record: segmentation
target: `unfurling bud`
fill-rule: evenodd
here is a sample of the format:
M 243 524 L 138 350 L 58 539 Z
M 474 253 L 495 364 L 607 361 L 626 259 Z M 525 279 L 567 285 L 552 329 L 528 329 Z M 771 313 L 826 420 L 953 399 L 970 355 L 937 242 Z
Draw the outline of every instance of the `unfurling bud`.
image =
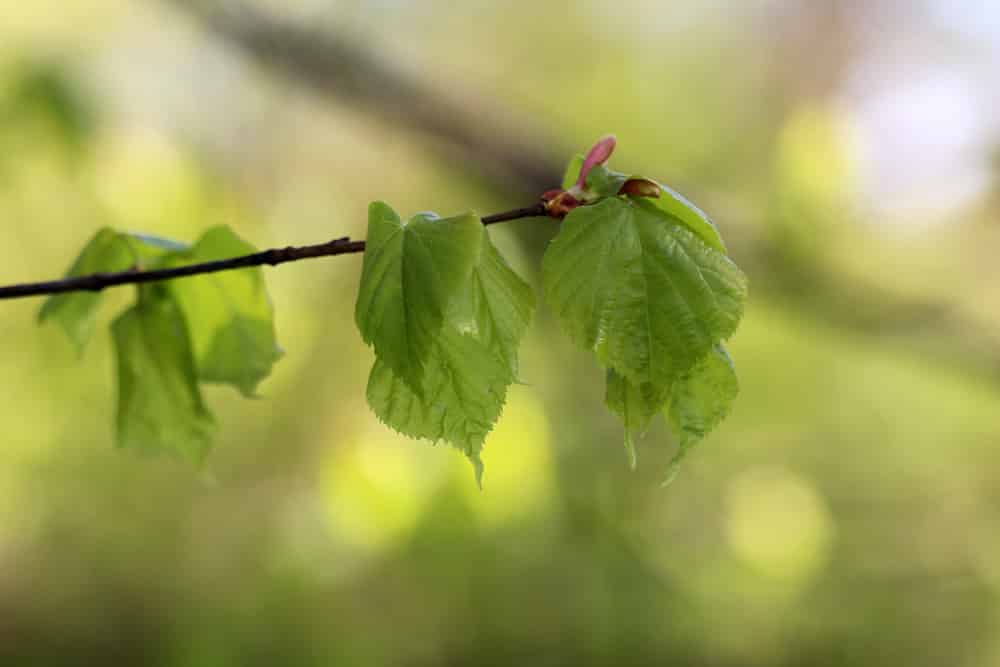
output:
M 542 196 L 542 202 L 547 214 L 551 217 L 558 218 L 563 218 L 572 210 L 581 204 L 571 193 L 560 189 L 554 189 L 545 192 Z
M 618 194 L 639 197 L 646 197 L 657 198 L 661 196 L 661 188 L 659 184 L 652 180 L 644 178 L 629 178 L 620 188 Z
M 616 139 L 614 135 L 607 135 L 596 142 L 589 151 L 585 157 L 579 176 L 574 187 L 582 191 L 586 188 L 586 178 L 592 168 L 607 162 L 614 150 L 616 145 Z

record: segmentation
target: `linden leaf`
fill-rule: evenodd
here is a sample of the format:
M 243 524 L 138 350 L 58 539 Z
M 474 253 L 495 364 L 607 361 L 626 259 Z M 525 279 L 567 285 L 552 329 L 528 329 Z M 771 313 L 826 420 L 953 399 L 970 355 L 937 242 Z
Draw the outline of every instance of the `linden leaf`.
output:
M 649 202 L 687 227 L 712 248 L 726 255 L 727 249 L 716 226 L 706 214 L 681 194 L 669 187 L 652 179 L 636 175 L 628 175 L 611 170 L 603 165 L 598 165 L 591 170 L 587 178 L 588 189 L 600 196 L 613 196 L 620 193 L 622 187 L 628 180 L 639 179 L 649 181 L 659 186 L 660 192 L 658 197 L 648 197 Z
M 210 448 L 214 422 L 203 401 L 197 382 L 196 368 L 184 317 L 177 305 L 158 288 L 143 288 L 139 302 L 116 319 L 112 326 L 118 373 L 117 439 L 120 447 L 156 452 L 166 451 L 180 453 L 200 463 Z
M 675 476 L 683 459 L 694 445 L 701 441 L 727 416 L 739 390 L 738 380 L 730 357 L 722 345 L 718 345 L 679 379 L 672 389 L 669 405 L 666 411 L 667 419 L 679 441 L 679 449 L 670 463 L 664 485 L 669 484 Z
M 96 316 L 96 311 L 101 299 L 101 292 L 71 292 L 50 296 L 44 303 L 38 314 L 39 324 L 53 319 L 66 333 L 76 346 L 78 353 L 82 354 L 93 332 Z M 67 273 L 66 278 L 82 276 L 100 272 L 118 272 L 127 270 L 136 262 L 128 244 L 119 233 L 110 228 L 102 228 L 83 249 Z
M 363 340 L 374 347 L 376 356 L 416 393 L 422 391 L 424 366 L 428 360 L 431 348 L 442 327 L 446 311 L 452 299 L 467 286 L 473 267 L 479 260 L 483 244 L 484 230 L 479 218 L 471 213 L 444 219 L 430 213 L 418 214 L 404 224 L 388 205 L 377 201 L 369 207 L 369 224 L 360 287 L 356 306 L 355 319 Z
M 258 383 L 270 374 L 273 364 L 283 355 L 276 341 L 273 307 L 267 293 L 262 269 L 258 266 L 202 275 L 169 282 L 166 287 L 184 313 L 200 379 L 207 382 L 232 384 L 246 396 L 254 396 Z M 219 226 L 209 230 L 190 248 L 181 247 L 172 251 L 162 259 L 159 265 L 166 267 L 224 259 L 256 252 L 256 248 L 239 237 L 229 227 Z
M 636 468 L 636 453 L 633 434 L 645 432 L 652 418 L 662 410 L 670 395 L 669 387 L 659 387 L 651 383 L 634 384 L 612 369 L 608 369 L 606 375 L 606 406 L 623 420 L 625 431 L 625 445 L 632 469 Z
M 682 195 L 669 187 L 660 183 L 662 193 L 660 197 L 648 200 L 656 207 L 679 220 L 711 247 L 724 254 L 729 253 L 716 226 L 706 214 Z
M 726 256 L 702 242 L 688 228 L 660 211 L 645 198 L 610 197 L 571 211 L 543 258 L 543 279 L 546 296 L 571 338 L 586 349 L 593 350 L 603 366 L 612 368 L 634 383 L 650 382 L 659 387 L 667 387 L 710 351 L 713 345 L 733 334 L 741 317 L 747 287 L 745 276 Z
M 375 363 L 369 379 L 367 394 L 369 404 L 380 420 L 404 435 L 434 441 L 445 440 L 467 455 L 475 468 L 477 481 L 481 481 L 483 469 L 480 456 L 484 440 L 501 414 L 509 385 L 517 378 L 517 350 L 534 310 L 534 296 L 529 286 L 510 269 L 486 235 L 481 256 L 462 292 L 447 311 L 443 326 L 430 347 L 419 390 L 415 391 L 380 358 Z

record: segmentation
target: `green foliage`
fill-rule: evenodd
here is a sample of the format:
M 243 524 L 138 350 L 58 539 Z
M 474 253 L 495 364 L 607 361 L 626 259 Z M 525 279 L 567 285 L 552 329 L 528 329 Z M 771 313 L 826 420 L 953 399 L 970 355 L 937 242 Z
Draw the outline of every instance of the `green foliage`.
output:
M 478 218 L 471 214 L 444 219 L 429 213 L 418 214 L 404 224 L 390 206 L 376 201 L 369 207 L 369 226 L 360 287 L 356 306 L 355 319 L 364 341 L 373 346 L 378 357 L 417 393 L 421 393 L 423 368 L 437 334 L 442 329 L 448 304 L 467 283 L 481 252 L 485 232 Z
M 38 316 L 40 323 L 52 319 L 63 329 L 77 347 L 78 354 L 82 354 L 94 330 L 96 314 L 101 298 L 100 292 L 71 292 L 52 296 L 43 305 Z M 124 271 L 134 264 L 135 259 L 128 242 L 121 234 L 109 228 L 102 228 L 86 245 L 67 273 L 67 278 L 102 272 L 113 272 Z
M 580 345 L 595 352 L 599 361 L 632 381 L 669 385 L 710 350 L 715 343 L 733 334 L 741 316 L 746 287 L 745 277 L 728 258 L 705 245 L 685 227 L 677 224 L 643 199 L 608 197 L 595 204 L 577 208 L 568 215 L 558 236 L 552 241 L 542 262 L 546 298 L 559 316 L 569 335 Z
M 272 306 L 267 294 L 262 271 L 258 269 L 241 269 L 192 277 L 168 283 L 168 289 L 185 316 L 200 381 L 231 384 L 248 397 L 254 395 L 258 384 L 270 374 L 273 365 L 281 356 L 274 330 Z M 159 264 L 164 267 L 204 262 L 252 253 L 255 248 L 235 235 L 228 227 L 220 226 L 210 230 L 188 250 L 174 250 L 166 254 Z
M 721 422 L 736 394 L 737 384 L 731 361 L 720 343 L 734 333 L 742 315 L 747 289 L 746 277 L 727 256 L 715 226 L 698 208 L 665 186 L 659 185 L 659 197 L 636 197 L 617 194 L 633 177 L 615 172 L 600 163 L 586 175 L 587 189 L 578 195 L 589 204 L 572 209 L 543 258 L 544 295 L 573 341 L 591 352 L 606 370 L 606 405 L 624 421 L 626 447 L 633 467 L 636 457 L 633 435 L 645 431 L 653 417 L 664 410 L 681 446 L 670 468 L 674 472 L 683 455 Z M 583 162 L 579 156 L 569 164 L 563 183 L 574 183 Z
M 260 268 L 247 268 L 191 277 L 151 286 L 138 286 L 136 303 L 112 324 L 118 371 L 117 441 L 121 447 L 179 454 L 200 463 L 209 451 L 215 424 L 202 399 L 198 382 L 230 383 L 248 397 L 254 394 L 257 384 L 269 374 L 280 353 L 274 332 L 273 313 Z M 69 271 L 69 276 L 125 270 L 129 268 L 157 269 L 226 258 L 256 251 L 227 227 L 212 228 L 192 246 L 165 238 L 103 229 L 88 243 Z M 51 296 L 40 310 L 39 320 L 55 320 L 82 352 L 94 328 L 100 292 L 75 292 Z
M 610 170 L 604 165 L 597 165 L 588 173 L 587 182 L 590 191 L 601 197 L 609 197 L 617 194 L 626 181 L 633 179 L 649 180 L 657 185 L 661 196 L 647 199 L 650 203 L 676 222 L 686 226 L 703 241 L 708 245 L 718 251 L 727 254 L 727 249 L 716 226 L 703 211 L 670 187 L 641 176 L 631 176 Z M 564 182 L 568 178 L 575 180 L 576 176 L 569 175 L 574 168 L 578 174 L 582 159 L 578 166 L 575 157 L 568 167 Z
M 117 418 L 118 446 L 154 452 L 177 451 L 198 462 L 202 461 L 210 446 L 214 426 L 212 418 L 204 404 L 197 382 L 197 373 L 185 320 L 178 306 L 160 286 L 140 288 L 139 300 L 113 323 L 112 330 L 117 359 L 119 400 Z
M 517 349 L 534 309 L 534 297 L 530 287 L 511 270 L 492 243 L 478 219 L 473 217 L 481 238 L 475 264 L 455 285 L 447 299 L 436 304 L 442 313 L 436 329 L 428 331 L 429 344 L 422 356 L 409 358 L 420 367 L 416 384 L 393 368 L 375 345 L 377 359 L 370 375 L 367 392 L 368 402 L 379 419 L 400 433 L 416 438 L 448 441 L 469 457 L 480 481 L 483 469 L 480 457 L 483 442 L 500 415 L 509 385 L 517 379 Z M 362 310 L 362 302 L 383 304 L 397 311 L 408 312 L 399 300 L 406 294 L 407 272 L 388 265 L 383 244 L 367 246 L 357 311 L 359 326 L 377 319 L 405 330 L 406 322 L 379 317 L 380 313 Z M 427 269 L 460 255 L 452 245 L 430 242 L 419 247 L 429 252 L 419 260 L 431 262 Z M 403 228 L 416 224 L 425 227 L 420 233 L 433 239 L 440 231 L 425 228 L 431 224 L 446 230 L 464 218 L 440 219 L 422 214 L 411 219 Z M 384 221 L 388 207 L 382 204 L 373 207 L 369 235 Z M 391 341 L 398 332 L 383 330 Z
M 739 388 L 732 363 L 722 344 L 738 328 L 747 291 L 747 279 L 729 258 L 716 228 L 703 212 L 674 191 L 650 179 L 614 172 L 604 164 L 614 147 L 614 137 L 604 137 L 584 156 L 573 157 L 556 198 L 546 201 L 552 216 L 566 215 L 559 233 L 546 250 L 542 266 L 544 295 L 572 340 L 592 353 L 606 372 L 606 406 L 623 420 L 630 461 L 635 466 L 634 434 L 643 434 L 656 414 L 664 414 L 680 445 L 670 475 L 691 447 L 710 433 L 727 414 Z M 448 442 L 469 457 L 481 482 L 483 444 L 502 412 L 509 387 L 519 379 L 518 348 L 536 307 L 533 289 L 512 271 L 492 242 L 480 218 L 471 213 L 445 218 L 422 212 L 404 222 L 386 203 L 370 204 L 368 232 L 354 316 L 362 338 L 376 353 L 365 394 L 375 416 L 397 432 L 419 439 Z M 243 268 L 140 287 L 137 302 L 112 324 L 119 378 L 118 439 L 120 446 L 142 450 L 175 452 L 201 462 L 210 448 L 214 424 L 200 393 L 199 382 L 228 383 L 250 398 L 281 355 L 274 333 L 273 313 L 260 268 Z M 153 236 L 102 229 L 85 248 L 67 275 L 170 268 L 254 253 L 255 249 L 226 227 L 214 227 L 193 245 Z M 100 293 L 54 295 L 42 308 L 39 320 L 55 320 L 82 351 L 93 330 Z
M 667 410 L 668 421 L 679 441 L 679 450 L 672 460 L 665 484 L 672 480 L 682 459 L 692 446 L 708 435 L 727 415 L 739 389 L 738 381 L 731 358 L 723 346 L 719 344 L 686 373 L 673 385 Z

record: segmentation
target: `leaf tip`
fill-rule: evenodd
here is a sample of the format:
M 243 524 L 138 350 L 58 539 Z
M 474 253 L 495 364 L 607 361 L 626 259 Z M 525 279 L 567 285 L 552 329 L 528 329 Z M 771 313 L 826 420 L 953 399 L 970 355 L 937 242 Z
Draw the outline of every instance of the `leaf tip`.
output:
M 482 481 L 484 473 L 484 466 L 481 459 L 478 454 L 469 454 L 468 459 L 473 467 L 476 484 L 480 491 L 484 490 Z
M 637 454 L 634 439 L 630 430 L 626 427 L 625 432 L 624 443 L 628 458 L 630 470 L 635 471 L 637 468 Z

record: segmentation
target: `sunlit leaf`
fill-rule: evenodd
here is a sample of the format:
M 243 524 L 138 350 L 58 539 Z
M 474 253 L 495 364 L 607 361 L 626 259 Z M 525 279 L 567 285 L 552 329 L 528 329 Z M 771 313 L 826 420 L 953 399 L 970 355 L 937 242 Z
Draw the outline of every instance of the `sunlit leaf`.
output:
M 210 446 L 215 424 L 205 405 L 198 387 L 195 363 L 184 318 L 178 306 L 158 287 L 145 287 L 138 303 L 119 317 L 112 325 L 118 372 L 117 438 L 119 446 L 145 451 L 177 453 L 197 462 L 202 461 Z
M 377 360 L 370 376 L 367 391 L 369 405 L 381 421 L 404 435 L 434 441 L 444 440 L 463 452 L 472 461 L 478 481 L 483 469 L 480 457 L 483 442 L 500 415 L 506 398 L 506 391 L 512 380 L 509 370 L 500 358 L 471 335 L 459 333 L 454 327 L 446 326 L 436 338 L 426 365 L 420 394 L 413 391 L 381 360 Z
M 660 184 L 662 192 L 660 197 L 649 199 L 652 204 L 661 210 L 679 220 L 711 247 L 725 254 L 728 251 L 716 226 L 704 212 L 679 193 L 665 185 Z
M 482 254 L 462 292 L 447 311 L 443 327 L 433 341 L 425 364 L 420 391 L 414 391 L 381 359 L 377 360 L 370 376 L 367 393 L 369 404 L 380 420 L 399 432 L 415 438 L 447 441 L 466 454 L 475 467 L 477 480 L 483 475 L 480 454 L 484 440 L 500 415 L 509 385 L 516 379 L 518 346 L 531 317 L 535 302 L 530 287 L 512 271 L 486 236 Z
M 379 359 L 412 389 L 419 393 L 422 389 L 423 368 L 428 361 L 430 350 L 443 325 L 445 312 L 454 296 L 467 287 L 473 267 L 479 260 L 483 245 L 484 229 L 478 217 L 469 214 L 443 219 L 429 213 L 418 214 L 405 223 L 385 203 L 375 202 L 369 207 L 369 226 L 355 318 L 364 341 L 373 346 Z
M 272 305 L 267 293 L 262 269 L 257 266 L 202 275 L 168 282 L 166 286 L 182 310 L 187 321 L 199 378 L 207 382 L 232 384 L 248 397 L 254 395 L 258 383 L 270 374 L 273 364 L 282 356 L 276 340 Z M 187 249 L 173 250 L 160 262 L 160 266 L 172 266 L 224 259 L 256 252 L 256 248 L 239 237 L 228 227 L 220 226 L 209 229 L 196 244 Z M 153 246 L 171 248 L 170 244 Z
M 517 376 L 517 349 L 530 321 L 535 307 L 535 297 L 532 288 L 512 270 L 486 234 L 482 254 L 470 277 L 468 288 L 459 293 L 448 313 L 448 317 L 458 330 L 472 334 L 486 347 L 501 358 L 511 371 L 512 378 Z
M 685 226 L 666 216 L 647 199 L 611 197 L 573 210 L 564 221 L 561 231 L 548 247 L 542 264 L 546 297 L 573 340 L 596 353 L 599 361 L 635 383 L 649 382 L 665 388 L 709 352 L 714 344 L 733 334 L 741 317 L 747 282 L 741 271 L 725 256 L 704 243 Z
M 669 397 L 670 387 L 663 387 L 650 383 L 638 384 L 631 382 L 613 369 L 608 369 L 606 373 L 606 396 L 605 401 L 608 408 L 622 419 L 625 431 L 625 444 L 632 468 L 636 466 L 636 454 L 634 440 L 634 435 L 643 433 L 647 429 L 652 418 L 660 413 Z
M 101 293 L 80 291 L 53 295 L 45 301 L 38 315 L 39 322 L 53 320 L 63 329 L 77 347 L 78 353 L 82 354 L 93 332 L 97 308 L 101 300 Z M 66 274 L 67 278 L 102 272 L 117 272 L 126 270 L 134 265 L 135 259 L 126 240 L 117 232 L 109 228 L 103 228 L 89 241 Z
M 575 154 L 567 166 L 562 180 L 561 187 L 563 190 L 567 190 L 573 186 L 577 180 L 584 162 L 584 158 L 583 154 Z
M 726 254 L 727 249 L 716 226 L 704 212 L 675 190 L 652 179 L 636 175 L 629 175 L 614 171 L 603 165 L 598 165 L 592 169 L 587 178 L 588 189 L 600 196 L 613 196 L 618 194 L 623 184 L 630 179 L 645 179 L 658 184 L 660 189 L 660 196 L 647 198 L 651 204 L 687 227 L 712 248 Z
M 666 414 L 669 423 L 679 442 L 679 448 L 671 463 L 665 483 L 672 481 L 682 460 L 694 445 L 701 441 L 727 416 L 739 390 L 738 380 L 730 357 L 722 345 L 717 345 L 676 383 L 672 390 Z

